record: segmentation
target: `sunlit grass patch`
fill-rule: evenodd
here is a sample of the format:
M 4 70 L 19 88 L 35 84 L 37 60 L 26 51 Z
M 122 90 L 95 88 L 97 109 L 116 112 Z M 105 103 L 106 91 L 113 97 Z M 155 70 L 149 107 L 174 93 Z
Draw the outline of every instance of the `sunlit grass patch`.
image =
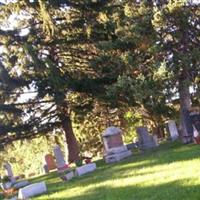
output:
M 128 159 L 116 164 L 106 165 L 101 161 L 97 162 L 98 168 L 95 172 L 92 173 L 79 178 L 76 178 L 69 182 L 63 183 L 57 176 L 55 172 L 46 176 L 35 178 L 34 181 L 46 181 L 48 188 L 48 193 L 33 199 L 53 199 L 80 200 L 134 200 L 167 200 L 171 199 L 176 200 L 200 199 L 200 147 L 197 145 L 183 145 L 176 142 L 174 143 L 169 143 L 161 145 L 157 150 L 154 150 L 140 154 L 136 154 Z

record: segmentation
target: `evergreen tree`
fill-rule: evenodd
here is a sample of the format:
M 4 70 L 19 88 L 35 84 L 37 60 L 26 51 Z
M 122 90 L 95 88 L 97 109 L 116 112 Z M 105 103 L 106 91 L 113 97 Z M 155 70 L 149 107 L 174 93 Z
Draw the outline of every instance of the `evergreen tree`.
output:
M 8 124 L 4 123 L 1 128 L 1 143 L 5 144 L 18 139 L 31 138 L 35 137 L 39 134 L 43 134 L 50 131 L 56 127 L 60 127 L 64 130 L 69 151 L 69 161 L 71 162 L 79 158 L 79 148 L 72 129 L 71 114 L 71 110 L 69 100 L 76 92 L 94 94 L 103 89 L 99 85 L 111 81 L 108 79 L 95 76 L 95 70 L 88 69 L 89 61 L 96 55 L 93 38 L 89 37 L 90 33 L 90 24 L 88 24 L 88 20 L 97 15 L 96 7 L 105 5 L 105 2 L 92 2 L 82 1 L 75 3 L 68 1 L 31 1 L 16 1 L 18 2 L 2 5 L 0 11 L 2 16 L 1 21 L 2 28 L 0 32 L 1 40 L 1 44 L 4 48 L 4 52 L 1 57 L 2 62 L 1 66 L 1 74 L 2 92 L 8 88 L 9 100 L 5 102 L 2 106 L 4 110 L 8 107 L 18 109 L 23 113 L 22 121 L 14 123 L 10 119 Z M 21 94 L 28 88 L 35 91 L 35 95 L 25 102 L 19 103 L 15 102 Z M 5 30 L 7 22 L 16 15 L 15 26 L 9 26 Z M 98 32 L 95 40 L 100 36 Z M 13 73 L 14 69 L 18 71 Z M 12 113 L 16 113 L 14 109 Z

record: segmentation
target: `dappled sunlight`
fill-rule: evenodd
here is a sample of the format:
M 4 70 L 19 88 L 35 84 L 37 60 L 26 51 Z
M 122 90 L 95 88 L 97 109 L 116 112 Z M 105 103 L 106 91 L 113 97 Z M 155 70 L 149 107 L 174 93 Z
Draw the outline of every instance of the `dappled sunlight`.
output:
M 177 160 L 173 159 L 176 154 L 172 149 L 167 152 L 160 150 L 160 152 L 153 152 L 148 155 L 141 155 L 136 162 L 134 157 L 119 163 L 111 165 L 107 168 L 100 167 L 96 172 L 79 178 L 76 178 L 68 183 L 56 183 L 57 178 L 55 177 L 51 180 L 48 181 L 49 190 L 49 194 L 38 197 L 36 199 L 63 199 L 70 200 L 74 199 L 78 200 L 89 199 L 94 200 L 96 196 L 100 199 L 112 200 L 131 199 L 145 199 L 152 200 L 165 199 L 168 195 L 170 200 L 172 196 L 176 196 L 176 199 L 180 200 L 184 199 L 187 200 L 187 191 L 189 187 L 191 191 L 196 191 L 200 184 L 200 169 L 199 171 L 200 162 L 199 158 L 196 158 L 196 151 L 194 151 L 194 156 L 189 159 L 187 154 L 180 159 L 177 153 Z M 183 150 L 189 147 L 179 147 Z M 172 159 L 167 156 L 173 155 Z
M 47 179 L 49 191 L 49 194 L 38 197 L 36 199 L 69 199 L 67 200 L 76 199 L 95 199 L 95 196 L 98 196 L 98 199 L 112 199 L 114 200 L 123 198 L 130 199 L 151 199 L 144 196 L 148 196 L 149 192 L 153 192 L 155 195 L 152 199 L 159 199 L 160 193 L 158 190 L 163 190 L 164 193 L 169 193 L 169 195 L 177 191 L 181 197 L 185 198 L 185 193 L 182 192 L 183 188 L 192 187 L 197 187 L 200 185 L 200 181 L 198 177 L 200 177 L 200 172 L 199 170 L 200 162 L 199 158 L 195 158 L 199 151 L 188 152 L 188 146 L 180 146 L 181 151 L 186 153 L 181 155 L 176 153 L 173 148 L 168 150 L 167 152 L 161 148 L 160 151 L 156 151 L 145 155 L 135 156 L 117 164 L 107 165 L 103 165 L 98 168 L 96 172 L 79 178 L 76 178 L 68 183 L 57 182 L 58 178 L 53 174 L 51 179 Z M 192 148 L 197 149 L 193 145 Z M 178 148 L 176 148 L 177 152 Z

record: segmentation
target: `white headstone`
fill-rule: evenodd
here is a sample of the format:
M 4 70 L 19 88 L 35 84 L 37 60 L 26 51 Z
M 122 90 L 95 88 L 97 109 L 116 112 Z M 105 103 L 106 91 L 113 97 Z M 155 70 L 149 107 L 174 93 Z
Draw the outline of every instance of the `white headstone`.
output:
M 177 128 L 175 121 L 171 120 L 169 120 L 167 124 L 168 125 L 168 129 L 170 134 L 170 136 L 173 141 L 177 139 L 179 136 Z
M 65 160 L 68 164 L 68 145 L 66 141 L 64 141 L 64 150 L 65 156 Z
M 64 168 L 68 168 L 67 167 L 63 154 L 59 145 L 56 145 L 53 150 L 54 151 L 54 155 L 56 160 L 56 165 L 58 169 L 59 170 L 63 170 Z
M 6 172 L 6 175 L 10 177 L 8 178 L 10 178 L 12 183 L 15 183 L 16 182 L 15 178 L 13 174 L 12 168 L 10 164 L 11 163 L 6 162 L 6 164 L 5 162 L 3 166 Z
M 47 192 L 47 188 L 45 182 L 38 182 L 40 183 L 35 183 L 20 189 L 18 193 L 18 199 L 27 199 L 36 195 L 37 195 Z
M 94 163 L 89 163 L 91 164 L 87 164 L 83 166 L 79 167 L 76 168 L 75 173 L 78 177 L 79 176 L 86 174 L 95 170 L 96 170 L 96 164 Z
M 65 180 L 69 181 L 70 180 L 73 178 L 74 178 L 75 175 L 73 171 L 69 172 L 68 173 L 64 175 Z

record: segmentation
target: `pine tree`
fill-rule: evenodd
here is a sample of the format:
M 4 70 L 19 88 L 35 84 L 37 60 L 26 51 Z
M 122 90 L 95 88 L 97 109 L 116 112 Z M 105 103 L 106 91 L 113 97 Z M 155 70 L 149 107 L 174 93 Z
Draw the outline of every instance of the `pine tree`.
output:
M 90 37 L 90 24 L 88 24 L 88 20 L 97 15 L 96 6 L 103 6 L 105 2 L 98 2 L 82 1 L 75 3 L 68 1 L 34 1 L 30 2 L 24 1 L 18 1 L 1 6 L 0 11 L 2 15 L 1 22 L 3 28 L 0 32 L 1 44 L 4 48 L 4 53 L 1 57 L 2 62 L 1 66 L 1 82 L 4 87 L 0 88 L 4 91 L 8 88 L 9 100 L 5 102 L 2 106 L 4 108 L 13 106 L 14 108 L 19 109 L 24 114 L 19 123 L 13 123 L 8 119 L 9 123 L 1 126 L 1 143 L 4 144 L 20 139 L 37 137 L 40 134 L 44 134 L 51 131 L 55 128 L 60 127 L 64 130 L 69 151 L 69 163 L 79 158 L 79 148 L 73 132 L 71 118 L 71 111 L 69 97 L 74 95 L 75 92 L 94 94 L 103 89 L 99 85 L 104 84 L 110 81 L 109 79 L 94 76 L 95 71 L 88 68 L 90 60 L 96 55 L 92 37 Z M 35 96 L 25 102 L 20 103 L 16 103 L 17 97 L 28 88 L 35 91 Z M 13 13 L 21 16 L 16 21 L 15 27 L 7 27 L 11 30 L 3 30 Z M 99 37 L 98 32 L 94 39 Z M 15 68 L 18 72 L 13 73 Z M 23 30 L 28 32 L 24 34 Z M 12 113 L 16 113 L 14 109 Z

